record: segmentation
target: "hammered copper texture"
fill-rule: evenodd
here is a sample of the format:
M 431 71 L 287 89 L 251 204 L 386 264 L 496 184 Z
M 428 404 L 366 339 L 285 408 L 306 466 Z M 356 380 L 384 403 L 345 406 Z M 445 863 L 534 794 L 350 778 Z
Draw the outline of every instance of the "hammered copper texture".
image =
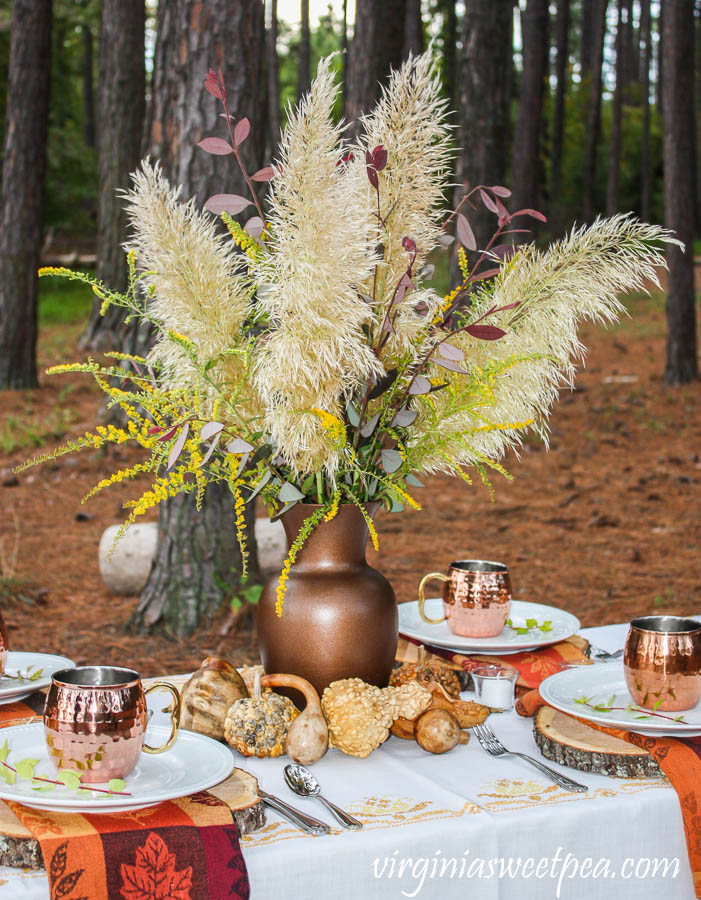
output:
M 145 695 L 138 675 L 137 680 L 117 686 L 64 684 L 54 680 L 48 692 L 44 714 L 45 735 L 50 757 L 57 768 L 77 769 L 82 772 L 82 781 L 87 783 L 106 782 L 113 778 L 123 778 L 135 767 L 142 748 L 147 721 Z
M 511 610 L 512 596 L 510 577 L 507 567 L 502 564 L 478 560 L 464 560 L 451 563 L 443 591 L 444 612 L 452 631 L 458 635 L 470 637 L 491 637 L 501 633 Z
M 268 578 L 258 605 L 258 638 L 262 662 L 267 673 L 292 673 L 308 679 L 320 694 L 332 681 L 356 676 L 368 683 L 386 687 L 393 666 L 398 637 L 398 614 L 394 591 L 385 577 L 366 563 L 365 554 L 368 528 L 359 509 L 352 504 L 341 506 L 335 518 L 321 523 L 307 540 L 290 572 L 282 617 L 278 617 L 275 610 L 278 575 Z M 294 540 L 304 520 L 319 507 L 311 504 L 297 504 L 281 518 L 289 543 Z M 367 504 L 366 509 L 373 516 L 379 504 Z
M 635 703 L 644 708 L 665 711 L 677 711 L 692 709 L 701 697 L 701 624 L 693 620 L 658 616 L 633 620 L 626 640 L 623 664 L 626 683 Z
M 0 610 L 0 675 L 4 673 L 9 647 L 7 631 L 2 613 Z

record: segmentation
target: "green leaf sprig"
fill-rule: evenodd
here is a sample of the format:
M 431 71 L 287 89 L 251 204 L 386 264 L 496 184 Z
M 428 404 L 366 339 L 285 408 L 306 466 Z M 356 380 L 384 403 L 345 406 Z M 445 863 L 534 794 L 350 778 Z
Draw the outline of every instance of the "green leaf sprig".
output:
M 585 697 L 573 698 L 574 703 L 581 705 L 600 713 L 609 713 L 613 711 L 626 711 L 634 714 L 636 719 L 648 719 L 652 717 L 660 718 L 682 724 L 689 724 L 682 715 L 674 717 L 666 715 L 657 711 L 663 700 L 658 700 L 651 711 L 640 707 L 634 704 L 629 704 L 625 706 L 615 706 L 616 695 L 615 694 L 610 697 L 607 703 L 600 701 L 595 703 L 591 697 Z
M 29 666 L 24 673 L 20 669 L 15 674 L 11 674 L 6 671 L 2 673 L 2 678 L 5 678 L 22 682 L 27 681 L 34 682 L 40 679 L 43 674 L 43 669 L 32 666 Z
M 78 772 L 68 769 L 59 769 L 56 780 L 40 774 L 35 774 L 35 768 L 39 761 L 35 758 L 25 758 L 12 765 L 6 760 L 11 752 L 7 739 L 0 749 L 0 779 L 11 785 L 15 784 L 19 780 L 31 781 L 32 790 L 45 792 L 53 790 L 57 787 L 64 787 L 71 791 L 75 791 L 80 795 L 88 795 L 92 796 L 96 793 L 109 796 L 131 796 L 130 792 L 125 792 L 126 782 L 121 779 L 110 779 L 107 788 L 85 787 Z
M 543 633 L 546 633 L 552 631 L 552 620 L 546 620 L 540 624 L 533 618 L 528 618 L 526 621 L 526 627 L 514 625 L 511 619 L 507 619 L 506 625 L 516 632 L 518 634 L 526 634 L 533 629 L 537 629 Z

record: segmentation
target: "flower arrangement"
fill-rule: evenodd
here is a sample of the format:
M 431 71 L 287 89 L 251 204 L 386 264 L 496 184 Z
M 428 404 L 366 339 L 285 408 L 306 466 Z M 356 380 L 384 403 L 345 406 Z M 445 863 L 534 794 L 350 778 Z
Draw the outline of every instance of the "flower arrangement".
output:
M 507 242 L 524 216 L 544 219 L 536 210 L 507 211 L 508 190 L 501 186 L 473 186 L 447 216 L 442 210 L 451 172 L 450 128 L 435 66 L 428 53 L 409 60 L 392 77 L 374 110 L 363 119 L 364 133 L 349 147 L 331 116 L 338 89 L 328 60 L 322 60 L 310 92 L 290 115 L 276 163 L 249 176 L 238 151 L 251 125 L 230 115 L 222 76 L 209 71 L 204 87 L 223 107 L 229 140 L 210 136 L 199 143 L 204 152 L 233 155 L 245 178 L 251 197 L 215 194 L 201 211 L 182 200 L 157 166 L 144 161 L 125 197 L 133 235 L 127 248 L 130 279 L 124 295 L 82 274 L 63 269 L 39 270 L 88 282 L 102 302 L 152 323 L 157 339 L 147 358 L 112 352 L 113 364 L 87 363 L 53 367 L 49 372 L 87 371 L 125 415 L 125 427 L 102 426 L 25 466 L 62 453 L 131 440 L 145 449 L 145 461 L 102 480 L 88 495 L 145 472 L 153 476 L 151 487 L 133 502 L 125 527 L 154 505 L 180 492 L 195 492 L 201 504 L 207 483 L 226 481 L 235 497 L 237 533 L 245 561 L 244 505 L 260 494 L 274 517 L 303 502 L 317 504 L 289 551 L 278 583 L 278 611 L 281 615 L 287 575 L 305 539 L 321 521 L 333 519 L 341 503 L 353 503 L 363 511 L 375 547 L 378 537 L 364 504 L 380 500 L 391 511 L 420 506 L 414 495 L 422 475 L 443 471 L 471 483 L 471 469 L 488 485 L 490 470 L 509 477 L 500 463 L 506 449 L 518 445 L 529 428 L 547 439 L 547 415 L 561 385 L 570 383 L 583 349 L 576 335 L 581 319 L 612 321 L 623 311 L 616 294 L 653 284 L 671 233 L 622 215 L 576 229 L 546 249 Z M 445 297 L 432 290 L 430 255 L 456 240 L 459 245 L 460 283 Z M 495 215 L 497 229 L 480 250 L 468 217 L 479 202 Z M 252 206 L 256 211 L 243 228 L 233 217 Z M 269 183 L 265 212 L 255 184 Z

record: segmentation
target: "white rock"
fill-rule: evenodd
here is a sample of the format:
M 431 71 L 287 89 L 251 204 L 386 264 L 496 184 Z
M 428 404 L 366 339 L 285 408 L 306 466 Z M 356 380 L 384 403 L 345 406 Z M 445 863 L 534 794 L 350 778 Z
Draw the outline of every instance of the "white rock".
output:
M 158 546 L 158 527 L 156 522 L 133 524 L 115 547 L 110 559 L 106 559 L 119 529 L 119 525 L 109 526 L 102 535 L 99 547 L 99 567 L 104 584 L 111 593 L 123 595 L 135 595 L 140 593 L 146 583 Z M 255 528 L 259 567 L 263 575 L 273 574 L 281 570 L 287 551 L 287 541 L 282 524 L 278 521 L 271 522 L 268 518 L 257 518 Z
M 271 522 L 268 518 L 257 518 L 255 524 L 255 533 L 257 545 L 259 566 L 262 575 L 269 575 L 280 571 L 282 567 L 288 548 L 284 528 L 279 520 Z
M 146 582 L 157 550 L 158 540 L 158 526 L 155 522 L 132 524 L 124 536 L 119 541 L 109 559 L 107 558 L 121 525 L 110 525 L 102 535 L 99 547 L 99 563 L 100 573 L 107 589 L 113 594 L 128 595 L 135 595 L 140 593 Z

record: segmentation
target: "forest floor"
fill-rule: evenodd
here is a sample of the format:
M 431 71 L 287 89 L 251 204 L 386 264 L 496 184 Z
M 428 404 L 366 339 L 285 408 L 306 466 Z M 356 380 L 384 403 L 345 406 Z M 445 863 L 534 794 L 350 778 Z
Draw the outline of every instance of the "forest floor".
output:
M 476 557 L 500 560 L 510 565 L 515 598 L 547 603 L 573 611 L 585 626 L 623 621 L 647 613 L 700 614 L 701 608 L 701 383 L 670 389 L 661 380 L 665 354 L 664 296 L 629 299 L 630 318 L 607 330 L 586 326 L 582 336 L 588 350 L 586 367 L 578 373 L 575 392 L 563 391 L 552 413 L 550 451 L 533 440 L 505 461 L 514 481 L 494 476 L 495 502 L 480 482 L 471 488 L 458 481 L 436 476 L 419 492 L 423 510 L 379 517 L 380 552 L 369 551 L 369 561 L 388 575 L 400 601 L 413 600 L 422 574 L 445 569 L 452 559 Z M 79 500 L 104 475 L 139 458 L 137 452 L 80 453 L 13 476 L 10 468 L 34 453 L 94 426 L 101 395 L 85 376 L 42 377 L 40 390 L 0 395 L 0 595 L 12 649 L 64 653 L 79 662 L 126 663 L 149 675 L 194 669 L 203 657 L 216 651 L 238 664 L 257 660 L 255 633 L 250 625 L 224 639 L 218 634 L 228 610 L 213 625 L 182 641 L 167 635 L 134 635 L 125 628 L 138 599 L 109 595 L 98 572 L 98 544 L 104 528 L 125 518 L 120 503 L 136 494 L 137 485 L 117 485 L 82 506 Z M 40 331 L 40 365 L 81 358 L 74 348 L 81 325 L 55 318 Z

